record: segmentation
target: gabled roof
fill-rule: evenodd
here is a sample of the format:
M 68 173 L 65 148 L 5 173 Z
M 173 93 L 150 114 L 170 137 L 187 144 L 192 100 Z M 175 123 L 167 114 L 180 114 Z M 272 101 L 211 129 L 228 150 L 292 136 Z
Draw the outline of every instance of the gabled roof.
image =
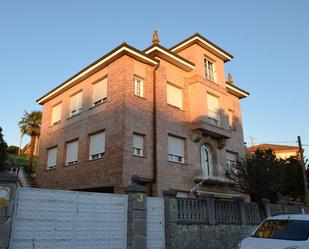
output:
M 227 91 L 233 95 L 237 96 L 240 99 L 247 97 L 250 95 L 249 92 L 246 91 L 238 87 L 233 84 L 227 83 L 226 81 L 226 85 Z
M 198 33 L 195 33 L 195 34 L 186 39 L 181 42 L 170 48 L 171 51 L 176 53 L 194 44 L 197 44 L 206 49 L 210 51 L 220 58 L 225 62 L 227 62 L 233 59 L 233 55 L 232 55 L 213 43 Z
M 248 153 L 249 152 L 254 152 L 259 149 L 260 150 L 267 150 L 271 149 L 273 151 L 282 151 L 293 150 L 297 151 L 300 149 L 296 146 L 281 145 L 275 144 L 260 144 L 247 148 Z
M 55 88 L 50 91 L 46 94 L 38 99 L 37 100 L 37 104 L 43 104 L 50 99 L 54 97 L 87 77 L 94 72 L 99 70 L 118 58 L 125 54 L 131 56 L 136 59 L 142 62 L 155 66 L 159 63 L 157 60 L 139 50 L 125 43 L 123 43 L 96 61 L 80 71 L 76 74 Z
M 153 56 L 157 56 L 181 68 L 186 71 L 190 71 L 195 68 L 195 64 L 184 58 L 166 48 L 157 43 L 156 43 L 147 48 L 143 51 L 144 53 Z

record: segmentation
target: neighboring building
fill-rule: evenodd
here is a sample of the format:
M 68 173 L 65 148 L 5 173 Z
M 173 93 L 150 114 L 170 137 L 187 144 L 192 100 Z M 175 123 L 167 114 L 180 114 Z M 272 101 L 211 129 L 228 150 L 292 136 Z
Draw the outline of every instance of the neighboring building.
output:
M 36 156 L 38 156 L 39 152 L 39 136 L 36 136 L 35 141 L 34 150 L 33 154 Z M 26 144 L 21 151 L 21 153 L 26 155 L 30 155 L 30 142 Z
M 247 92 L 234 85 L 230 77 L 227 83 L 225 79 L 224 63 L 229 61 L 234 57 L 197 33 L 169 49 L 159 44 L 156 31 L 151 46 L 141 51 L 124 43 L 87 67 L 36 101 L 43 106 L 42 126 L 40 140 L 39 164 L 37 171 L 37 180 L 39 187 L 122 193 L 123 187 L 130 184 L 132 175 L 139 175 L 153 196 L 162 195 L 163 190 L 177 190 L 180 196 L 186 196 L 199 183 L 197 190 L 205 192 L 214 192 L 220 195 L 233 192 L 229 187 L 229 181 L 225 176 L 230 167 L 239 157 L 244 157 L 245 152 L 239 99 L 249 96 Z
M 260 144 L 258 145 L 252 146 L 247 148 L 247 152 L 249 153 L 253 153 L 258 150 L 272 150 L 278 159 L 279 158 L 284 159 L 288 158 L 292 156 L 298 157 L 299 155 L 299 148 L 296 146 L 279 145 L 275 144 Z

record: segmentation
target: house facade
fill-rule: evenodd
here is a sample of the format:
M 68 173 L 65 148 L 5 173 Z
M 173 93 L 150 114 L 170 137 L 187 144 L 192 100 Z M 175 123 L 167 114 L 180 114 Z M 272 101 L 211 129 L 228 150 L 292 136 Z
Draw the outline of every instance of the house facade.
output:
M 249 153 L 253 153 L 258 150 L 272 150 L 278 159 L 286 159 L 293 156 L 294 157 L 299 157 L 300 153 L 299 152 L 299 147 L 295 146 L 284 145 L 274 144 L 258 144 L 260 145 L 255 145 L 247 148 L 247 152 Z
M 245 152 L 240 105 L 240 100 L 250 95 L 235 85 L 230 77 L 225 79 L 224 63 L 229 61 L 234 57 L 197 33 L 169 49 L 160 45 L 156 31 L 151 46 L 141 51 L 124 43 L 37 100 L 43 107 L 42 127 L 40 141 L 39 161 L 36 175 L 38 185 L 43 188 L 51 188 L 119 193 L 123 193 L 123 187 L 129 185 L 133 175 L 138 175 L 141 182 L 147 186 L 151 196 L 161 196 L 163 190 L 175 190 L 182 196 L 187 196 L 193 193 L 209 192 L 219 196 L 236 194 L 231 189 L 226 174 L 235 161 L 244 156 Z

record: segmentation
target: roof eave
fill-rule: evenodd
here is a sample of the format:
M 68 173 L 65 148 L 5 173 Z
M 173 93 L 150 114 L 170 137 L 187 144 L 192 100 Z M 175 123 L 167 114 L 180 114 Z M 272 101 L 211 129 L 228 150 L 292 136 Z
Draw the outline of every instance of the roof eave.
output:
M 195 43 L 199 44 L 199 45 L 208 50 L 209 50 L 215 54 L 225 62 L 227 62 L 233 59 L 233 55 L 227 52 L 221 48 L 198 33 L 197 33 L 170 48 L 171 51 L 176 53 L 190 46 Z
M 155 66 L 159 63 L 157 60 L 151 57 L 139 50 L 125 43 L 123 43 L 105 55 L 94 62 L 77 73 L 61 84 L 44 95 L 35 101 L 39 104 L 43 104 L 47 101 L 53 97 L 58 95 L 63 91 L 76 84 L 82 80 L 86 78 L 92 73 L 97 70 L 99 70 L 124 55 L 129 55 L 142 62 Z
M 232 84 L 226 83 L 226 87 L 228 92 L 236 96 L 240 99 L 248 97 L 250 94 L 250 93 Z
M 155 44 L 147 48 L 143 51 L 144 53 L 153 56 L 157 56 L 168 61 L 169 62 L 179 67 L 188 72 L 194 69 L 195 69 L 195 64 L 182 57 L 177 54 L 172 52 L 164 47 L 158 44 Z

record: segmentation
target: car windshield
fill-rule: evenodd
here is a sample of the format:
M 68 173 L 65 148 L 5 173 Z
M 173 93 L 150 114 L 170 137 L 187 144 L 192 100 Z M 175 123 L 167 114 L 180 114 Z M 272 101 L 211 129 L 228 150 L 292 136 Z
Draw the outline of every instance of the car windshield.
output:
M 257 230 L 252 236 L 252 237 L 273 239 L 288 240 L 303 241 L 308 239 L 309 231 L 309 221 L 299 220 L 291 220 L 285 219 L 287 220 L 267 220 L 263 222 Z

